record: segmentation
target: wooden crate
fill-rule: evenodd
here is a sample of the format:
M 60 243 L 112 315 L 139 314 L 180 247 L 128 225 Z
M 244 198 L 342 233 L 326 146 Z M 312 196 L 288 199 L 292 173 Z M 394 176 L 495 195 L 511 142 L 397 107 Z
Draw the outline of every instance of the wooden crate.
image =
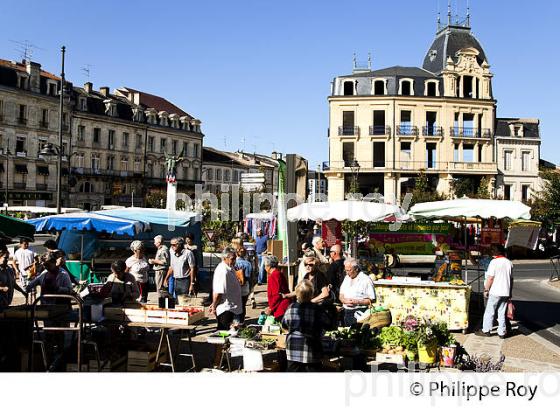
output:
M 189 313 L 184 311 L 178 310 L 168 310 L 166 318 L 167 318 L 166 323 L 170 324 L 187 325 L 191 325 L 205 318 L 205 312 L 204 307 L 196 307 L 197 309 L 201 309 L 201 311 L 196 313 Z
M 149 351 L 129 350 L 127 356 L 127 372 L 149 372 L 155 370 L 156 356 L 157 351 Z M 159 357 L 160 362 L 167 360 L 167 350 L 163 347 Z

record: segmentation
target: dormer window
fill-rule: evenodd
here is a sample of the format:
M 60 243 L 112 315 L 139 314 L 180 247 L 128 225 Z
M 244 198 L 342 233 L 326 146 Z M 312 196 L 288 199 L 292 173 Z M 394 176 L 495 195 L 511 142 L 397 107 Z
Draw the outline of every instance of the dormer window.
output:
M 160 117 L 159 125 L 163 126 L 167 126 L 169 125 L 168 118 L 169 116 L 167 112 L 163 111 L 159 112 L 159 119 Z
M 399 94 L 408 96 L 413 95 L 413 80 L 406 79 L 402 79 L 401 81 L 400 79 L 400 88 L 399 86 L 400 91 Z
M 49 82 L 48 85 L 48 95 L 53 96 L 57 96 L 57 84 L 52 82 Z
M 354 82 L 352 81 L 345 81 L 343 85 L 343 95 L 347 96 L 354 95 Z
M 425 86 L 425 96 L 434 97 L 439 96 L 438 83 L 437 81 L 426 81 Z
M 385 89 L 385 81 L 383 80 L 376 80 L 375 79 L 373 88 L 374 90 L 374 95 L 384 95 L 386 94 Z
M 114 117 L 117 116 L 117 107 L 115 102 L 111 100 L 108 99 L 104 101 L 105 105 L 105 111 L 106 115 Z
M 85 98 L 81 98 L 79 99 L 80 109 L 82 111 L 87 111 L 87 99 Z

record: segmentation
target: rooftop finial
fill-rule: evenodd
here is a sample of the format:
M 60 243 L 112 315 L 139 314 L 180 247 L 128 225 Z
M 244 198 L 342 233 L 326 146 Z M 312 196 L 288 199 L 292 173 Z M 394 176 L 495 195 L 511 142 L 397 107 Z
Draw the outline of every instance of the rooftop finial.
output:
M 438 10 L 437 17 L 437 31 L 439 31 L 441 27 L 441 18 L 440 13 Z
M 466 24 L 470 29 L 470 4 L 469 0 L 467 0 L 467 8 Z
M 371 70 L 372 66 L 371 52 L 368 52 L 368 69 Z
M 448 0 L 448 9 L 447 13 L 448 21 L 447 23 L 449 27 L 450 26 L 452 21 L 451 22 L 452 17 L 451 8 L 451 0 Z
M 353 53 L 353 69 L 356 69 L 357 65 L 357 62 L 356 53 Z

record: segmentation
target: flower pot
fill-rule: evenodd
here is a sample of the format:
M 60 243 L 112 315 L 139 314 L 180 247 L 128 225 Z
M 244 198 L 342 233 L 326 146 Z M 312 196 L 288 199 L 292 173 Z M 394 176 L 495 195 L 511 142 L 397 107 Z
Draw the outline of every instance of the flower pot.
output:
M 414 361 L 416 357 L 416 352 L 408 350 L 406 350 L 406 354 L 408 361 Z
M 440 352 L 440 365 L 444 366 L 445 367 L 453 367 L 456 353 L 456 347 L 454 346 L 442 346 Z
M 436 362 L 437 354 L 437 343 L 429 343 L 428 345 L 418 344 L 418 357 L 420 363 L 429 364 L 433 364 Z

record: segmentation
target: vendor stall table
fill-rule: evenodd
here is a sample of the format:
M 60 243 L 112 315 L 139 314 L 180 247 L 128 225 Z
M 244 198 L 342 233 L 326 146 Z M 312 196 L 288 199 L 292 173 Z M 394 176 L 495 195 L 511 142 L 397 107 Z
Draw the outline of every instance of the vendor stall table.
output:
M 375 304 L 390 309 L 392 316 L 393 324 L 397 324 L 403 320 L 409 315 L 434 321 L 440 321 L 445 322 L 450 330 L 467 330 L 469 322 L 468 317 L 471 287 L 462 285 L 451 285 L 446 282 L 423 281 L 418 283 L 402 282 L 394 279 L 392 280 L 379 280 L 374 282 L 377 299 Z

